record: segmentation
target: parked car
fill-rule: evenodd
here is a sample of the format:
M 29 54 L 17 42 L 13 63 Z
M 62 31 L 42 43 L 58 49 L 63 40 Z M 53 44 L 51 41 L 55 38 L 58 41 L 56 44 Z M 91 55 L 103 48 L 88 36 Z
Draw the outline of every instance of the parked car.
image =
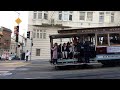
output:
M 12 55 L 9 56 L 9 60 L 15 60 L 16 56 L 12 54 Z
M 13 54 L 9 56 L 9 60 L 20 60 L 20 58 L 18 57 L 15 56 L 17 55 L 13 55 Z

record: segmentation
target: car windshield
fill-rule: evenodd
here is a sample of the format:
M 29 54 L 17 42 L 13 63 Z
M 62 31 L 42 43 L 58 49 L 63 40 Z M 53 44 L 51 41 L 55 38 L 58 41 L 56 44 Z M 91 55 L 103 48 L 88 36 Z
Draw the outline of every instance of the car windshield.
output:
M 16 55 L 11 55 L 9 56 L 14 57 Z

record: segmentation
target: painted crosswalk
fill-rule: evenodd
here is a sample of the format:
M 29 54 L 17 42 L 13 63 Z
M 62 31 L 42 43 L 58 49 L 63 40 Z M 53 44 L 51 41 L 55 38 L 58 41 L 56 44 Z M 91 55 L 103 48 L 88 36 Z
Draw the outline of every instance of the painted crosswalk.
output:
M 29 69 L 26 68 L 21 68 L 21 67 L 29 64 L 31 63 L 26 62 L 28 63 L 21 61 L 16 62 L 18 61 L 10 61 L 12 62 L 8 61 L 1 61 L 0 64 L 0 77 L 8 76 L 12 75 L 11 71 L 16 70 L 21 71 L 19 70 L 24 70 L 24 71 Z M 19 67 L 19 68 L 18 69 L 18 67 Z

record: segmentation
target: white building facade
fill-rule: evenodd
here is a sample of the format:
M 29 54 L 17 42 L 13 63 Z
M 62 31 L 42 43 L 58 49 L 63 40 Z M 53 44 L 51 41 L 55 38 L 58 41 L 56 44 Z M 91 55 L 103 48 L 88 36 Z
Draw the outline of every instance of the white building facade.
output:
M 28 39 L 27 40 L 26 50 L 32 50 L 32 54 L 31 58 L 32 60 L 36 59 L 45 60 L 43 59 L 47 60 L 50 59 L 50 44 L 49 35 L 53 34 L 57 34 L 57 30 L 63 29 L 66 28 L 78 28 L 95 27 L 113 26 L 119 26 L 120 24 L 120 12 L 118 11 L 29 11 L 28 22 L 28 31 L 30 31 L 30 37 L 34 38 L 33 39 L 33 45 L 31 49 L 31 41 L 32 40 Z

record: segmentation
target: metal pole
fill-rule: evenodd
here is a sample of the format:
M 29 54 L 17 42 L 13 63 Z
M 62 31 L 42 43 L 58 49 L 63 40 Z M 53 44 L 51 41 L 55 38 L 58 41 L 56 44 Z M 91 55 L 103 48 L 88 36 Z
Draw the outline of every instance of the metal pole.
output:
M 23 51 L 23 36 L 22 38 L 22 53 Z
M 18 39 L 18 41 L 16 41 L 16 56 L 18 56 L 18 48 L 19 36 L 19 32 L 18 30 L 16 34 L 16 39 Z M 19 25 L 17 26 L 19 27 Z M 19 28 L 17 29 L 19 30 Z
M 31 31 L 31 42 L 30 53 L 30 59 L 31 61 L 32 53 L 32 49 L 33 39 L 33 35 Z
M 32 47 L 33 39 L 31 37 L 31 43 L 30 54 L 30 59 L 31 61 L 32 51 Z

